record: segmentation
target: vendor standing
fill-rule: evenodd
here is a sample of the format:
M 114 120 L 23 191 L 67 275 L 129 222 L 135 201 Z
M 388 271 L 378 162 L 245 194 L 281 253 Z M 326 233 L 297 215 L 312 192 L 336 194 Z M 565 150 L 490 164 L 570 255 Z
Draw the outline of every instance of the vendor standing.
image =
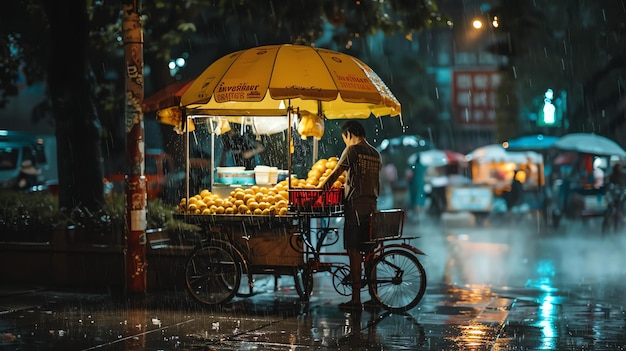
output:
M 360 289 L 361 273 L 361 252 L 368 252 L 373 249 L 363 243 L 370 240 L 369 235 L 370 215 L 377 210 L 377 200 L 380 188 L 379 178 L 382 166 L 381 154 L 365 140 L 366 133 L 362 124 L 353 120 L 344 123 L 341 128 L 343 140 L 346 146 L 333 171 L 318 187 L 328 190 L 341 174 L 346 173 L 344 211 L 345 216 L 344 233 L 344 246 L 349 256 L 352 287 L 352 298 L 349 302 L 340 304 L 339 308 L 354 309 L 361 309 Z

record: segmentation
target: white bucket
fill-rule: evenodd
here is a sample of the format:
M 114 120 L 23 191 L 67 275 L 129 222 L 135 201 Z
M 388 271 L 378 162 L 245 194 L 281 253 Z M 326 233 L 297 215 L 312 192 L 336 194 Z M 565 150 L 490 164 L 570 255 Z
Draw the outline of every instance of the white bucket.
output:
M 278 171 L 277 167 L 261 166 L 256 166 L 254 170 L 255 170 L 255 178 L 256 184 L 276 184 L 278 176 Z

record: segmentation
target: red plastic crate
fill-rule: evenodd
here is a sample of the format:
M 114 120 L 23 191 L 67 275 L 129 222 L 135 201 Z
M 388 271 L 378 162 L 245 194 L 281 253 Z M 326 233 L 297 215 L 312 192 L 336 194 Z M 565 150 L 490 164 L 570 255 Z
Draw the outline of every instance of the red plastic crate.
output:
M 343 205 L 344 195 L 344 188 L 333 188 L 328 190 L 316 189 L 293 189 L 289 190 L 289 194 L 290 210 L 294 212 L 329 212 L 331 211 L 340 210 Z

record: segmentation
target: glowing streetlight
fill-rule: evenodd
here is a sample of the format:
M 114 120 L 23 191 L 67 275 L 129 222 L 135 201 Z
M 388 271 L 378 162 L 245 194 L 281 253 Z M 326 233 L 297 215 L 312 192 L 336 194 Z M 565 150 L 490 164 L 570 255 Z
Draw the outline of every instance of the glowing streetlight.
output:
M 473 28 L 476 29 L 481 29 L 483 26 L 483 24 L 481 20 L 479 19 L 474 19 L 472 23 Z
M 499 26 L 499 20 L 497 16 L 494 16 L 492 20 L 492 25 L 494 28 L 498 28 Z

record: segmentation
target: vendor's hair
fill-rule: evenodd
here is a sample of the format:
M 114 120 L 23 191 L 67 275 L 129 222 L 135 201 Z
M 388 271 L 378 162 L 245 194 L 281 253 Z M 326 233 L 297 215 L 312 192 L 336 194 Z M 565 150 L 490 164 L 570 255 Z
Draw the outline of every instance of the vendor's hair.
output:
M 353 120 L 349 120 L 344 123 L 341 128 L 342 132 L 342 134 L 344 134 L 348 133 L 348 132 L 357 137 L 365 137 L 366 133 L 364 128 L 360 122 Z

